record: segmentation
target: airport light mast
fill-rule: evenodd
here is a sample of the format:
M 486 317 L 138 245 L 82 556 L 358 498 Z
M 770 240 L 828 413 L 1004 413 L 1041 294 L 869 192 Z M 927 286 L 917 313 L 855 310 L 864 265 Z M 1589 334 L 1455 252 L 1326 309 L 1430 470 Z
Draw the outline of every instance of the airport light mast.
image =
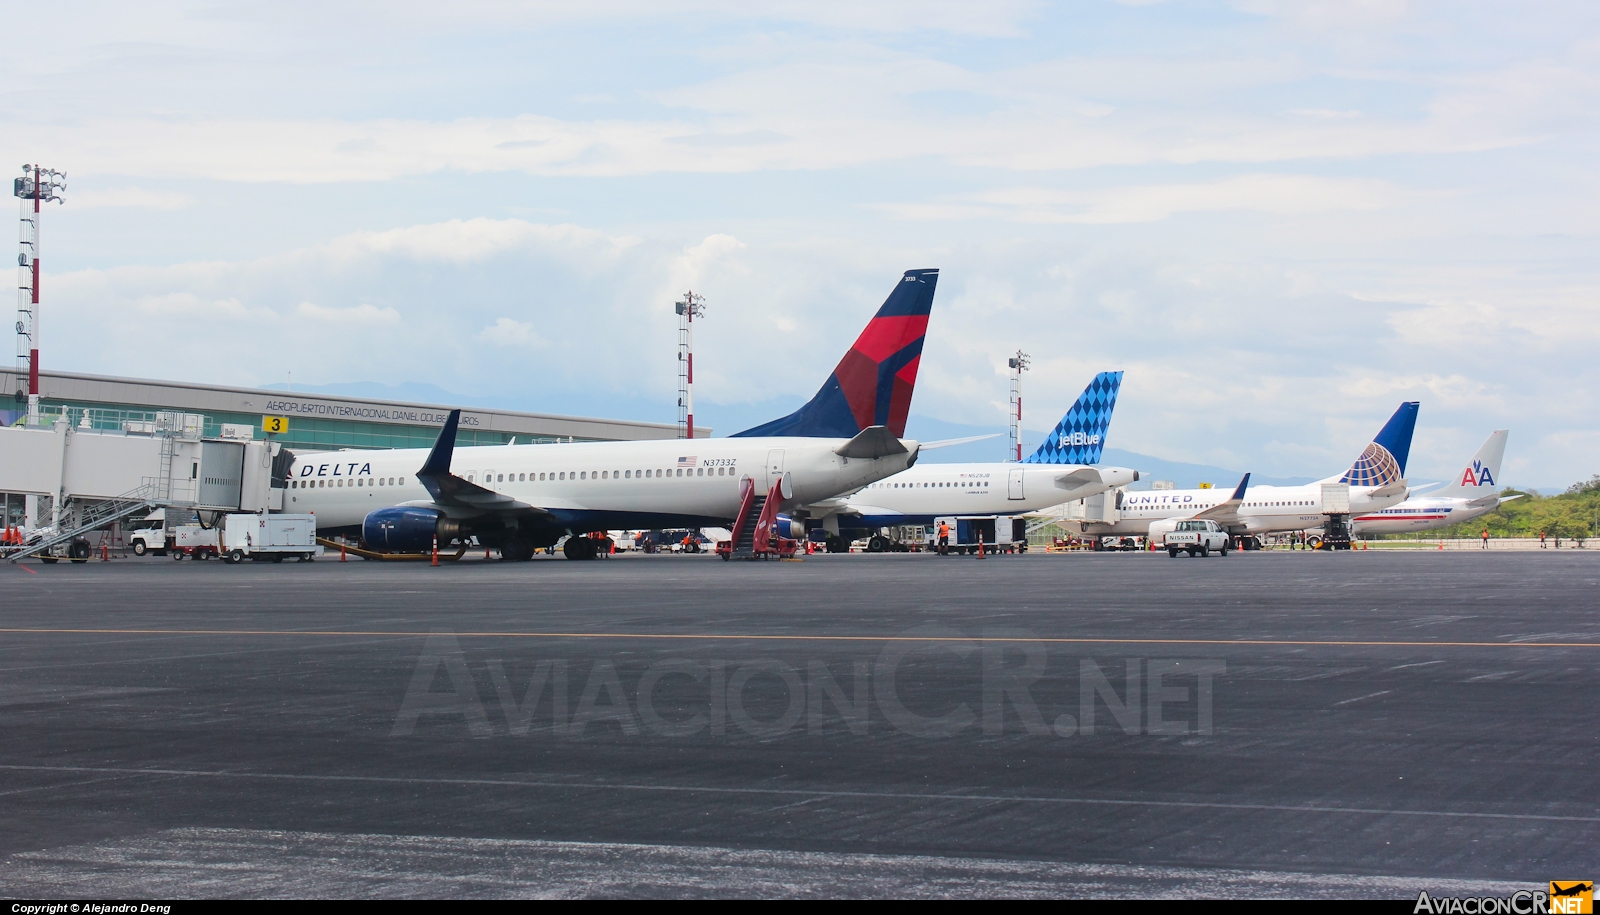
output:
M 63 202 L 60 193 L 66 185 L 66 173 L 36 165 L 23 164 L 21 177 L 14 179 L 14 193 L 20 200 L 18 310 L 16 326 L 17 338 L 17 362 L 19 382 L 25 369 L 27 380 L 25 389 L 19 385 L 15 398 L 19 403 L 26 401 L 28 408 L 28 425 L 39 425 L 40 374 L 39 357 L 40 260 L 39 253 L 42 203 L 48 201 Z
M 1008 359 L 1008 365 L 1011 370 L 1009 399 L 1010 451 L 1008 461 L 1022 462 L 1022 452 L 1023 448 L 1021 424 L 1022 420 L 1021 373 L 1028 369 L 1031 357 L 1019 349 L 1014 356 Z
M 679 383 L 678 414 L 679 438 L 692 439 L 694 434 L 692 322 L 695 316 L 704 316 L 704 297 L 689 291 L 674 306 L 679 319 L 679 362 L 678 375 Z

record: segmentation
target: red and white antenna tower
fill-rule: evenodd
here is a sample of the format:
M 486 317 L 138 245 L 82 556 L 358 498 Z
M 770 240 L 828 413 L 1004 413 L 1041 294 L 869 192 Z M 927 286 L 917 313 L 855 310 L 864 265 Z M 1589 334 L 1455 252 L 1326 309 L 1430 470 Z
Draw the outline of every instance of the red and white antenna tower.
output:
M 25 390 L 20 384 L 15 396 L 19 403 L 25 400 L 28 405 L 28 425 L 39 425 L 40 374 L 39 355 L 40 329 L 40 225 L 43 201 L 63 202 L 60 193 L 66 185 L 66 173 L 36 165 L 23 164 L 23 176 L 14 180 L 14 194 L 20 199 L 20 239 L 17 332 L 17 362 L 19 383 L 25 370 L 27 379 Z
M 1031 357 L 1019 350 L 1008 361 L 1008 365 L 1011 370 L 1009 403 L 1010 445 L 1008 461 L 1022 462 L 1023 457 L 1022 452 L 1023 448 L 1021 424 L 1022 420 L 1022 407 L 1021 382 L 1022 372 L 1028 369 Z
M 704 315 L 704 297 L 689 291 L 684 294 L 682 301 L 675 302 L 675 309 L 679 319 L 679 383 L 678 414 L 679 438 L 690 439 L 694 438 L 694 420 L 693 387 L 694 376 L 692 342 L 692 322 L 695 317 Z

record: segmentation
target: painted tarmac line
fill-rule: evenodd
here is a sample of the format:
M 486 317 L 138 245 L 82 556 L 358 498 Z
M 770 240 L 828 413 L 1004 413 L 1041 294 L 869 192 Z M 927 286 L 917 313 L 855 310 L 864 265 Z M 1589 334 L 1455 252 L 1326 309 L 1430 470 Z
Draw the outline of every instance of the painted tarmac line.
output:
M 1203 646 L 1471 648 L 1505 648 L 1600 649 L 1600 642 L 1498 642 L 1458 641 L 1346 640 L 1202 639 L 1097 638 L 1005 636 L 886 636 L 678 633 L 467 631 L 375 631 L 269 630 L 20 628 L 0 628 L 0 634 L 231 636 L 283 636 L 428 638 L 439 635 L 460 638 L 519 638 L 552 640 L 611 639 L 696 641 L 891 642 L 938 643 L 1016 643 Z
M 1231 810 L 1302 813 L 1538 821 L 1600 824 L 1600 816 L 1588 816 L 1344 807 L 1306 805 L 1079 798 L 1025 795 L 855 791 L 667 785 L 647 785 L 634 783 L 485 779 L 412 778 L 384 776 L 335 775 L 148 768 L 0 765 L 0 770 L 256 780 L 417 785 L 611 791 L 851 799 L 912 800 L 922 802 L 953 801 L 1000 803 Z

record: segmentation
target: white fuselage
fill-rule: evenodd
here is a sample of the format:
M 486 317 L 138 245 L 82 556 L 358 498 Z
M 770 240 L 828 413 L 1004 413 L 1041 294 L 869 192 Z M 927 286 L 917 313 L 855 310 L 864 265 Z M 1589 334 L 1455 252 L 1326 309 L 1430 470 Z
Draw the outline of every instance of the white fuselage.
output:
M 1473 500 L 1461 498 L 1416 496 L 1397 505 L 1353 516 L 1355 533 L 1400 533 L 1437 529 L 1472 520 L 1492 511 L 1499 505 L 1498 500 L 1491 499 L 1486 503 L 1472 504 Z
M 901 471 L 916 458 L 917 442 L 905 441 L 908 452 L 874 459 L 847 458 L 834 453 L 846 439 L 753 437 L 681 440 L 460 447 L 453 452 L 452 474 L 537 508 L 575 518 L 591 513 L 731 520 L 739 512 L 739 477 L 749 475 L 762 494 L 787 473 L 795 501 L 820 501 Z M 316 513 L 320 529 L 358 526 L 369 512 L 402 504 L 433 505 L 430 494 L 414 476 L 428 456 L 427 448 L 296 453 L 284 510 Z M 444 507 L 445 515 L 470 519 L 475 511 Z M 630 526 L 624 518 L 611 517 L 612 526 Z
M 1279 531 L 1297 531 L 1321 525 L 1324 520 L 1320 482 L 1301 486 L 1253 486 L 1248 489 L 1243 503 L 1237 511 L 1238 520 L 1222 522 L 1233 532 L 1257 534 Z M 1126 492 L 1117 511 L 1118 519 L 1115 523 L 1083 522 L 1085 533 L 1139 535 L 1148 533 L 1151 522 L 1167 519 L 1188 518 L 1229 500 L 1232 489 L 1196 489 L 1198 490 Z M 1405 499 L 1405 492 L 1373 499 L 1370 487 L 1350 487 L 1350 507 L 1353 517 L 1387 508 Z
M 848 497 L 845 512 L 860 515 L 869 526 L 885 526 L 903 523 L 926 523 L 940 517 L 971 515 L 1004 515 L 1031 512 L 1066 501 L 1087 497 L 1136 480 L 1135 471 L 1121 468 L 1025 463 L 953 463 L 918 465 L 886 479 L 873 483 Z M 1100 479 L 1062 482 L 1069 475 L 1085 470 L 1094 472 Z

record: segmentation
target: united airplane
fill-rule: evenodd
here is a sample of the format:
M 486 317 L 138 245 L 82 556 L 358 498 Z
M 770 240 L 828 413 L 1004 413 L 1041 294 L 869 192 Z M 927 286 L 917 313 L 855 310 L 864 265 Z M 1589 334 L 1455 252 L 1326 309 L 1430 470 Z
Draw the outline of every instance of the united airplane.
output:
M 1404 402 L 1344 474 L 1301 486 L 1259 486 L 1247 489 L 1248 473 L 1231 495 L 1227 490 L 1205 489 L 1119 493 L 1116 522 L 1080 522 L 1083 532 L 1095 535 L 1151 535 L 1152 525 L 1169 526 L 1185 519 L 1215 520 L 1234 535 L 1257 535 L 1270 532 L 1302 530 L 1323 523 L 1322 483 L 1342 482 L 1349 484 L 1351 515 L 1371 514 L 1404 501 L 1408 494 L 1404 474 L 1419 407 L 1417 402 Z
M 1086 497 L 1138 480 L 1139 474 L 1131 469 L 1093 466 L 1100 460 L 1123 372 L 1103 372 L 1097 375 L 1039 448 L 1022 462 L 923 464 L 872 484 L 848 496 L 808 508 L 813 516 L 822 518 L 830 549 L 882 527 L 933 523 L 939 517 L 1019 514 Z
M 920 445 L 903 437 L 939 271 L 913 270 L 906 273 L 814 398 L 794 413 L 731 437 L 716 439 L 491 446 L 453 449 L 459 410 L 451 413 L 432 449 L 358 450 L 295 454 L 290 465 L 286 510 L 316 513 L 320 532 L 359 534 L 368 548 L 386 552 L 419 552 L 472 536 L 510 560 L 522 560 L 568 536 L 563 552 L 572 559 L 594 558 L 596 541 L 574 535 L 611 529 L 654 529 L 730 525 L 740 506 L 742 477 L 750 477 L 763 494 L 782 482 L 781 494 L 798 503 L 819 502 L 895 474 L 915 464 Z
M 1508 430 L 1499 430 L 1492 433 L 1465 467 L 1443 488 L 1421 495 L 1413 495 L 1400 504 L 1354 517 L 1354 528 L 1357 533 L 1401 533 L 1441 528 L 1475 519 L 1520 495 L 1500 497 L 1497 482 L 1508 436 Z

